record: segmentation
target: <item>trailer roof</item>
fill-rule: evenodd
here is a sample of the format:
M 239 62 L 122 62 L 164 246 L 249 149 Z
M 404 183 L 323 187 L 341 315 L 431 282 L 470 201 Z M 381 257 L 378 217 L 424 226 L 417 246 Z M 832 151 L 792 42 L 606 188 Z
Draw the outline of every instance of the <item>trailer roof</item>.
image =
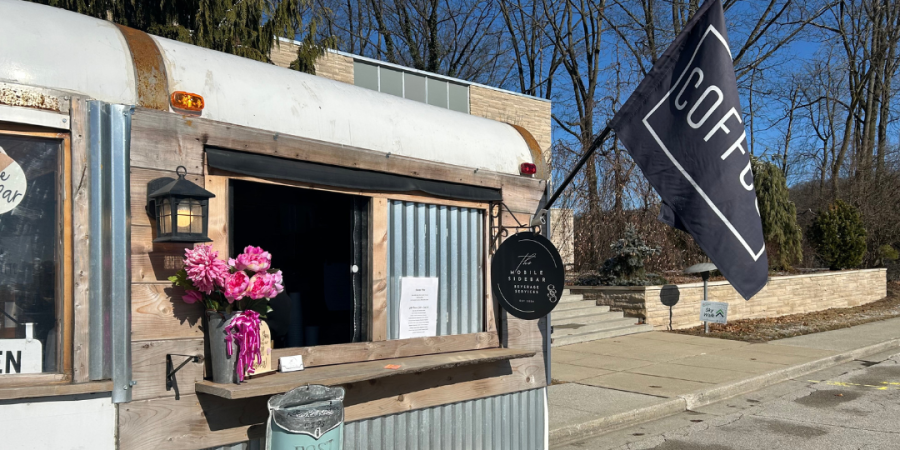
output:
M 203 95 L 206 104 L 201 117 L 223 122 L 392 154 L 509 174 L 518 174 L 521 162 L 534 162 L 528 145 L 519 133 L 510 125 L 417 102 L 268 64 L 151 35 L 161 53 L 165 64 L 169 92 L 185 91 Z M 112 23 L 56 8 L 24 1 L 0 0 L 0 75 L 0 80 L 79 93 L 108 103 L 137 104 L 135 68 L 127 42 L 117 27 Z

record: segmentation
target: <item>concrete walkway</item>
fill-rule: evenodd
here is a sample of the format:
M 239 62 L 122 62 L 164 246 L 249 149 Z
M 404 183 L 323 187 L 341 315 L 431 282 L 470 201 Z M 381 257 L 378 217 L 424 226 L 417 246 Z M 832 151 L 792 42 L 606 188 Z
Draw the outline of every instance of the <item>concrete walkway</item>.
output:
M 643 421 L 655 419 L 761 388 L 797 376 L 900 345 L 900 319 L 892 319 L 849 328 L 758 344 L 661 332 L 652 332 L 613 338 L 554 348 L 552 352 L 552 378 L 559 384 L 549 387 L 550 429 L 551 445 L 564 443 Z

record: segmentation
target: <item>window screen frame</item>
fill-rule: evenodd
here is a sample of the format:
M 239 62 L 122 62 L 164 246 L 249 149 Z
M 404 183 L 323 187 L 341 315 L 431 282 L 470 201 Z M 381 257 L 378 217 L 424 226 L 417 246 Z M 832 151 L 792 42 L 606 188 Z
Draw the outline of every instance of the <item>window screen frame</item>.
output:
M 73 267 L 74 261 L 72 193 L 72 149 L 70 133 L 51 131 L 38 127 L 8 123 L 0 123 L 0 135 L 26 137 L 59 141 L 60 146 L 57 205 L 56 282 L 55 292 L 56 302 L 55 308 L 57 328 L 57 353 L 56 358 L 57 370 L 53 372 L 32 374 L 0 374 L 0 389 L 65 384 L 73 382 L 73 364 L 74 286 Z
M 258 178 L 212 168 L 206 165 L 206 189 L 217 195 L 209 202 L 209 235 L 214 249 L 222 255 L 229 253 L 228 216 L 230 212 L 228 189 L 231 180 L 240 180 L 369 197 L 368 238 L 368 314 L 366 318 L 367 338 L 363 342 L 277 349 L 273 351 L 273 357 L 303 355 L 306 367 L 377 360 L 392 357 L 414 356 L 501 347 L 498 330 L 499 307 L 490 294 L 489 247 L 490 203 L 451 200 L 429 196 L 352 190 L 292 181 Z M 423 338 L 389 339 L 388 326 L 387 270 L 388 208 L 391 200 L 470 208 L 482 210 L 484 223 L 482 227 L 483 252 L 482 277 L 482 324 L 480 332 Z

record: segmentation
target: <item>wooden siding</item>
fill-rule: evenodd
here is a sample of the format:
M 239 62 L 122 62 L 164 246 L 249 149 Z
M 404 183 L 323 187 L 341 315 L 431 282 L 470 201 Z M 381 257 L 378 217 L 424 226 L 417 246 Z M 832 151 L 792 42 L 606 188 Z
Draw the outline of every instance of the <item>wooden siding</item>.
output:
M 202 352 L 202 306 L 184 304 L 180 292 L 165 279 L 179 268 L 185 245 L 153 243 L 154 230 L 145 210 L 147 181 L 162 176 L 175 177 L 175 167 L 185 165 L 192 180 L 221 196 L 215 203 L 223 206 L 227 190 L 204 171 L 204 145 L 308 161 L 502 189 L 505 204 L 521 219 L 531 216 L 544 189 L 545 181 L 481 171 L 402 157 L 386 158 L 380 153 L 234 126 L 191 117 L 138 108 L 133 119 L 131 158 L 132 190 L 132 349 L 134 356 L 135 402 L 119 405 L 118 433 L 119 449 L 199 449 L 237 442 L 260 436 L 267 416 L 264 397 L 232 401 L 194 392 L 193 380 L 202 376 L 202 364 L 189 363 L 177 376 L 181 400 L 175 400 L 175 391 L 165 391 L 166 353 L 191 354 Z M 347 385 L 346 418 L 350 421 L 437 405 L 538 388 L 546 385 L 543 355 L 543 339 L 537 322 L 514 319 L 499 308 L 486 292 L 490 306 L 485 311 L 487 333 L 482 333 L 469 344 L 453 339 L 452 350 L 487 344 L 537 352 L 535 357 L 442 370 L 440 374 L 408 375 Z M 382 218 L 375 213 L 371 222 L 374 234 L 372 254 L 383 254 L 385 246 Z M 372 306 L 383 304 L 383 265 L 369 264 L 375 272 Z M 227 233 L 226 224 L 210 221 L 210 235 L 216 248 L 223 252 L 220 241 Z M 385 339 L 383 330 L 373 330 L 372 340 Z M 387 205 L 382 198 L 373 204 Z

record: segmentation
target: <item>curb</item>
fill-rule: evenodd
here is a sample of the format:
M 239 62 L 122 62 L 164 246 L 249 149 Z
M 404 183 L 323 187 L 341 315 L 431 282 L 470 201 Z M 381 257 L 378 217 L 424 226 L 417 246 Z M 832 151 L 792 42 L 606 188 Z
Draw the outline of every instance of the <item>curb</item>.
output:
M 682 395 L 656 404 L 617 414 L 595 418 L 579 424 L 571 425 L 549 431 L 549 440 L 551 445 L 561 445 L 641 423 L 658 419 L 697 408 L 783 382 L 799 376 L 829 368 L 840 364 L 895 348 L 900 347 L 900 338 L 844 352 L 824 358 L 793 366 L 745 379 Z

